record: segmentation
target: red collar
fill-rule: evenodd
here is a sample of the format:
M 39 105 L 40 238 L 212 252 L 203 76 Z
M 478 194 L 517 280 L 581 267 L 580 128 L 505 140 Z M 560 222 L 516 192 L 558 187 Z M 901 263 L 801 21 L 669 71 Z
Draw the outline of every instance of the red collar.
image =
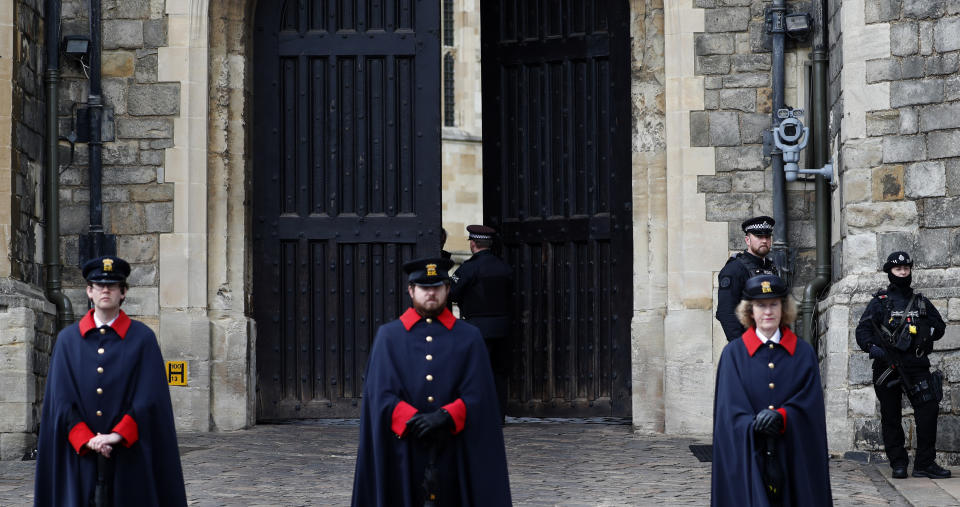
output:
M 117 318 L 110 327 L 119 335 L 123 340 L 131 324 L 131 319 L 127 316 L 123 310 L 120 310 Z M 85 336 L 87 332 L 97 327 L 94 318 L 94 311 L 92 308 L 81 320 L 79 323 L 79 328 L 81 336 Z
M 424 318 L 411 307 L 399 318 L 408 332 L 416 323 Z M 444 308 L 443 312 L 437 316 L 436 320 L 443 324 L 448 330 L 452 328 L 457 319 L 448 308 Z
M 742 336 L 742 340 L 751 358 L 754 354 L 763 344 L 757 335 L 755 327 L 750 327 Z M 779 344 L 792 356 L 795 351 L 797 343 L 797 336 L 786 326 L 781 326 L 781 339 Z

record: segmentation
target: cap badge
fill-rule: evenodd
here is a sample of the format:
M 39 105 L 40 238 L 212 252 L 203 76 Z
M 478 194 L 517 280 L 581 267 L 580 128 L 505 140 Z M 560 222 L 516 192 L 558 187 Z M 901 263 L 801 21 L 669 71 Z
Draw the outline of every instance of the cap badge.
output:
M 903 261 L 905 260 L 904 256 L 901 254 L 898 258 L 898 260 Z
M 432 263 L 426 265 L 426 270 L 427 276 L 437 276 L 437 269 L 436 271 L 437 265 Z
M 102 268 L 104 272 L 112 272 L 113 268 L 113 260 L 111 259 L 103 259 L 103 268 Z
M 772 292 L 771 283 L 768 281 L 762 281 L 761 283 L 761 287 L 762 293 L 768 293 Z

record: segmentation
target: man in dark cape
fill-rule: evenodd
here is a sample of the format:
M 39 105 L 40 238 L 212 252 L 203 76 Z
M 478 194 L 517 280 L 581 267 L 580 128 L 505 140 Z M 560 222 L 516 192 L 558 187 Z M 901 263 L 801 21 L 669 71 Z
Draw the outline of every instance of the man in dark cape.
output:
M 783 506 L 832 506 L 823 396 L 817 355 L 810 345 L 798 339 L 788 327 L 783 326 L 779 343 L 762 343 L 752 326 L 743 335 L 725 346 L 718 365 L 714 409 L 713 461 L 712 466 L 712 506 L 770 506 L 766 489 L 764 448 L 770 442 L 774 443 L 777 467 L 783 475 L 781 492 Z M 757 414 L 766 409 L 777 412 L 782 418 L 782 428 L 777 436 L 769 437 L 755 431 L 754 422 Z M 752 278 L 747 288 L 760 281 L 773 275 Z
M 413 261 L 403 266 L 410 276 L 410 292 L 414 305 L 397 320 L 381 326 L 374 340 L 364 385 L 359 447 L 354 482 L 352 506 L 379 506 L 390 505 L 419 506 L 430 500 L 435 505 L 507 506 L 511 504 L 504 445 L 493 379 L 483 340 L 477 328 L 455 318 L 446 306 L 451 260 L 438 258 Z M 426 291 L 433 295 L 425 304 L 420 293 Z
M 129 264 L 115 257 L 103 257 L 86 263 L 83 272 L 88 281 L 88 292 L 95 305 L 79 322 L 61 331 L 55 345 L 47 380 L 40 426 L 35 484 L 35 506 L 88 507 L 98 485 L 98 467 L 102 467 L 105 481 L 100 485 L 107 506 L 184 506 L 186 499 L 170 398 L 161 353 L 154 333 L 143 323 L 131 319 L 118 307 L 125 294 Z M 107 321 L 101 320 L 103 304 L 108 310 Z

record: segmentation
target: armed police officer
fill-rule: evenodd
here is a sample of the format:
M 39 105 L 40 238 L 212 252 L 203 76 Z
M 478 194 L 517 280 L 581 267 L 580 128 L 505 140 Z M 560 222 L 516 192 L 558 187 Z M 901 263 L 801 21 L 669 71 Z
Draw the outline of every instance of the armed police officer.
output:
M 904 447 L 905 439 L 901 423 L 901 407 L 902 393 L 906 393 L 913 408 L 917 435 L 917 448 L 912 476 L 936 479 L 951 477 L 951 473 L 934 462 L 939 402 L 942 398 L 942 375 L 938 372 L 931 374 L 928 355 L 933 350 L 933 342 L 944 336 L 945 324 L 938 311 L 928 299 L 911 288 L 913 262 L 907 252 L 899 251 L 891 253 L 883 266 L 890 283 L 887 289 L 876 292 L 862 315 L 856 330 L 857 345 L 873 359 L 873 379 L 875 391 L 880 403 L 882 436 L 893 477 L 898 479 L 907 477 L 908 456 Z
M 746 330 L 736 316 L 736 309 L 741 300 L 741 296 L 747 279 L 760 274 L 777 274 L 773 261 L 767 258 L 771 248 L 774 219 L 768 216 L 758 216 L 742 222 L 741 227 L 745 235 L 746 249 L 729 258 L 719 274 L 718 304 L 716 318 L 720 322 L 728 342 L 740 338 Z
M 491 250 L 496 236 L 496 230 L 491 227 L 480 225 L 471 225 L 467 227 L 470 250 L 472 254 L 454 273 L 450 296 L 451 301 L 458 303 L 461 317 L 479 329 L 486 345 L 494 375 L 501 416 L 505 415 L 507 399 L 507 384 L 511 367 L 511 310 L 513 269 Z

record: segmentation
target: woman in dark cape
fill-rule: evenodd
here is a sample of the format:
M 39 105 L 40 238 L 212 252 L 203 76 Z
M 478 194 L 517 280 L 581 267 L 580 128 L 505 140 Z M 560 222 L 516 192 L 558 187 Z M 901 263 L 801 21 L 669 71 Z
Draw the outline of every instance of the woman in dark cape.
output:
M 714 425 L 711 504 L 717 506 L 832 506 L 823 396 L 817 355 L 810 345 L 798 339 L 788 326 L 795 319 L 796 309 L 782 280 L 773 275 L 763 275 L 748 279 L 737 314 L 748 331 L 725 346 L 718 365 L 714 406 Z

